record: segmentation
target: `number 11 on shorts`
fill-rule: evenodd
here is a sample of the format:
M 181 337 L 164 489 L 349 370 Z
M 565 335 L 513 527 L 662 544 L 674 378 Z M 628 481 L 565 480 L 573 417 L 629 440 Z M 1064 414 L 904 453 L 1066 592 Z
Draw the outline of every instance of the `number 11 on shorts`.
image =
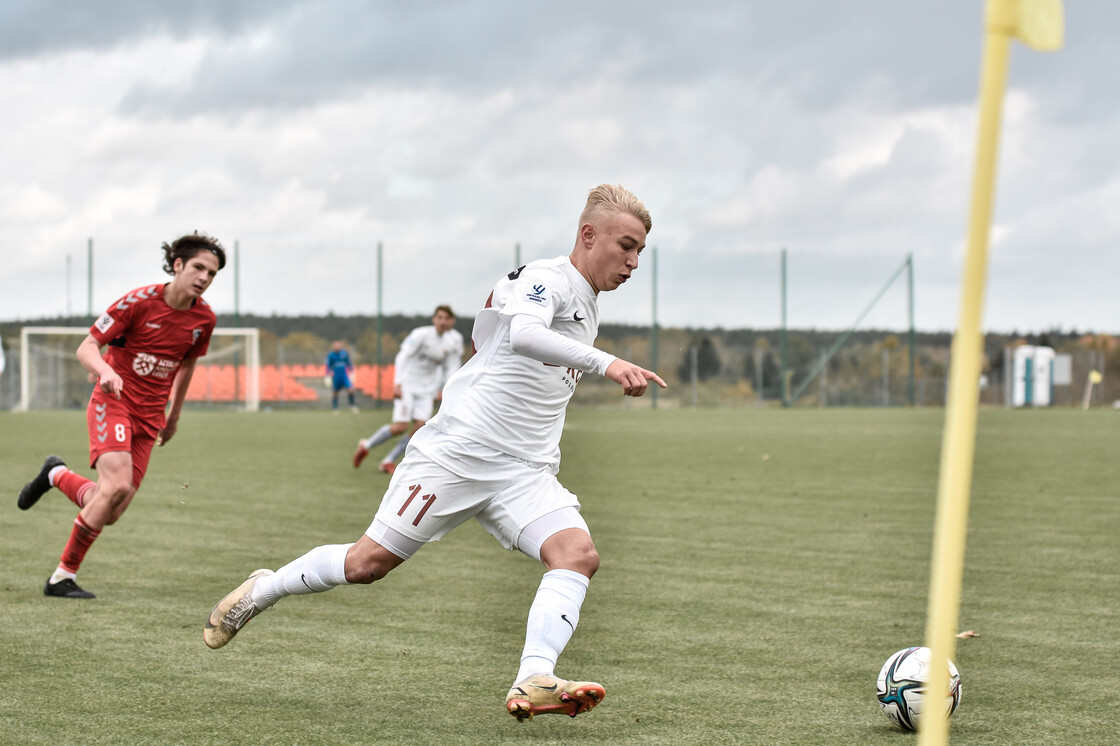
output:
M 424 503 L 411 524 L 417 526 L 436 499 L 436 494 L 420 495 L 420 498 Z M 398 512 L 398 516 L 403 516 L 405 512 L 413 501 L 422 490 L 422 486 L 418 484 L 409 486 L 410 494 Z

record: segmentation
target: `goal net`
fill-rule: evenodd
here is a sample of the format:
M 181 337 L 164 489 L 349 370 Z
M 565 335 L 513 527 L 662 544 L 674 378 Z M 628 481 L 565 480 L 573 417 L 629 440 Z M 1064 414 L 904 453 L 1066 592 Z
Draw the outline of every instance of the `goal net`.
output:
M 28 326 L 21 329 L 19 362 L 20 392 L 19 411 L 79 408 L 84 409 L 92 389 L 87 372 L 77 361 L 75 351 L 88 332 L 88 327 Z M 210 406 L 258 411 L 260 403 L 260 353 L 259 330 L 255 328 L 219 328 L 213 331 L 207 354 L 199 359 L 186 398 L 185 406 Z

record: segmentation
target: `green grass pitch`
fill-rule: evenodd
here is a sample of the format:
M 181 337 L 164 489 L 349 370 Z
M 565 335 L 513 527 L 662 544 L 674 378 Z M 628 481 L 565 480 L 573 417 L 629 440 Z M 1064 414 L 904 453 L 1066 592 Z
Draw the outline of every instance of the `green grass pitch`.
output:
M 581 500 L 603 561 L 558 674 L 602 681 L 609 695 L 599 708 L 574 720 L 547 715 L 519 724 L 503 712 L 503 698 L 517 667 L 527 609 L 542 570 L 535 563 L 501 548 L 474 523 L 463 526 L 375 585 L 287 599 L 254 621 L 226 649 L 204 647 L 200 628 L 212 604 L 257 567 L 276 567 L 317 545 L 353 541 L 368 527 L 387 478 L 374 469 L 379 450 L 360 471 L 349 466 L 354 442 L 388 418 L 385 411 L 333 417 L 325 411 L 245 414 L 187 411 L 176 439 L 156 452 L 144 486 L 121 523 L 106 530 L 88 555 L 79 582 L 100 596 L 91 602 L 44 598 L 41 592 L 69 532 L 75 508 L 56 491 L 26 514 L 15 509 L 16 492 L 52 451 L 86 474 L 84 413 L 0 414 L 0 712 L 0 744 L 861 744 L 914 744 L 915 738 L 891 727 L 874 700 L 875 679 L 881 663 L 896 649 L 923 642 L 943 411 L 890 409 L 675 411 L 574 409 L 569 414 L 561 479 Z M 1120 416 L 1113 412 L 983 410 L 980 415 L 960 628 L 981 633 L 957 644 L 964 699 L 950 730 L 952 744 L 1107 744 L 1120 732 Z

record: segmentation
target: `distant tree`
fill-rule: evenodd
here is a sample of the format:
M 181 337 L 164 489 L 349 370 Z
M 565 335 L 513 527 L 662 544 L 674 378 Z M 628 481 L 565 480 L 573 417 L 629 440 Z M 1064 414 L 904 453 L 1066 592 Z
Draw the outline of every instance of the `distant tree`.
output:
M 697 377 L 699 381 L 703 382 L 719 374 L 722 368 L 722 362 L 719 354 L 710 337 L 704 337 L 685 350 L 683 358 L 677 370 L 678 377 L 685 382 L 690 381 L 692 376 L 691 347 L 697 347 Z
M 816 348 L 810 340 L 804 336 L 798 335 L 790 335 L 788 339 L 787 350 L 789 369 L 795 372 L 795 380 L 807 374 L 817 361 L 818 355 Z
M 755 392 L 765 399 L 778 399 L 781 394 L 780 369 L 777 357 L 768 338 L 764 336 L 758 336 L 754 339 L 753 346 L 745 357 L 743 372 L 744 378 L 753 386 L 758 385 L 758 365 L 761 364 L 761 391 Z
M 289 363 L 305 363 L 324 362 L 331 341 L 307 332 L 294 332 L 277 343 L 283 345 L 286 359 Z

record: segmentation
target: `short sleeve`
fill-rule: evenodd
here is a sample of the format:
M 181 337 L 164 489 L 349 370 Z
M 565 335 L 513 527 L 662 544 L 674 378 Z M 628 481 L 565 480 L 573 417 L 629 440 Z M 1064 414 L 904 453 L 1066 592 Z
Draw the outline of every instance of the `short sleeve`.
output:
M 501 316 L 510 317 L 520 314 L 531 315 L 543 321 L 549 327 L 557 311 L 565 302 L 565 283 L 557 273 L 545 271 L 525 271 L 513 283 L 505 303 L 500 311 Z
M 131 325 L 133 313 L 138 304 L 128 302 L 129 296 L 124 296 L 114 303 L 91 325 L 89 332 L 102 346 L 124 334 Z

